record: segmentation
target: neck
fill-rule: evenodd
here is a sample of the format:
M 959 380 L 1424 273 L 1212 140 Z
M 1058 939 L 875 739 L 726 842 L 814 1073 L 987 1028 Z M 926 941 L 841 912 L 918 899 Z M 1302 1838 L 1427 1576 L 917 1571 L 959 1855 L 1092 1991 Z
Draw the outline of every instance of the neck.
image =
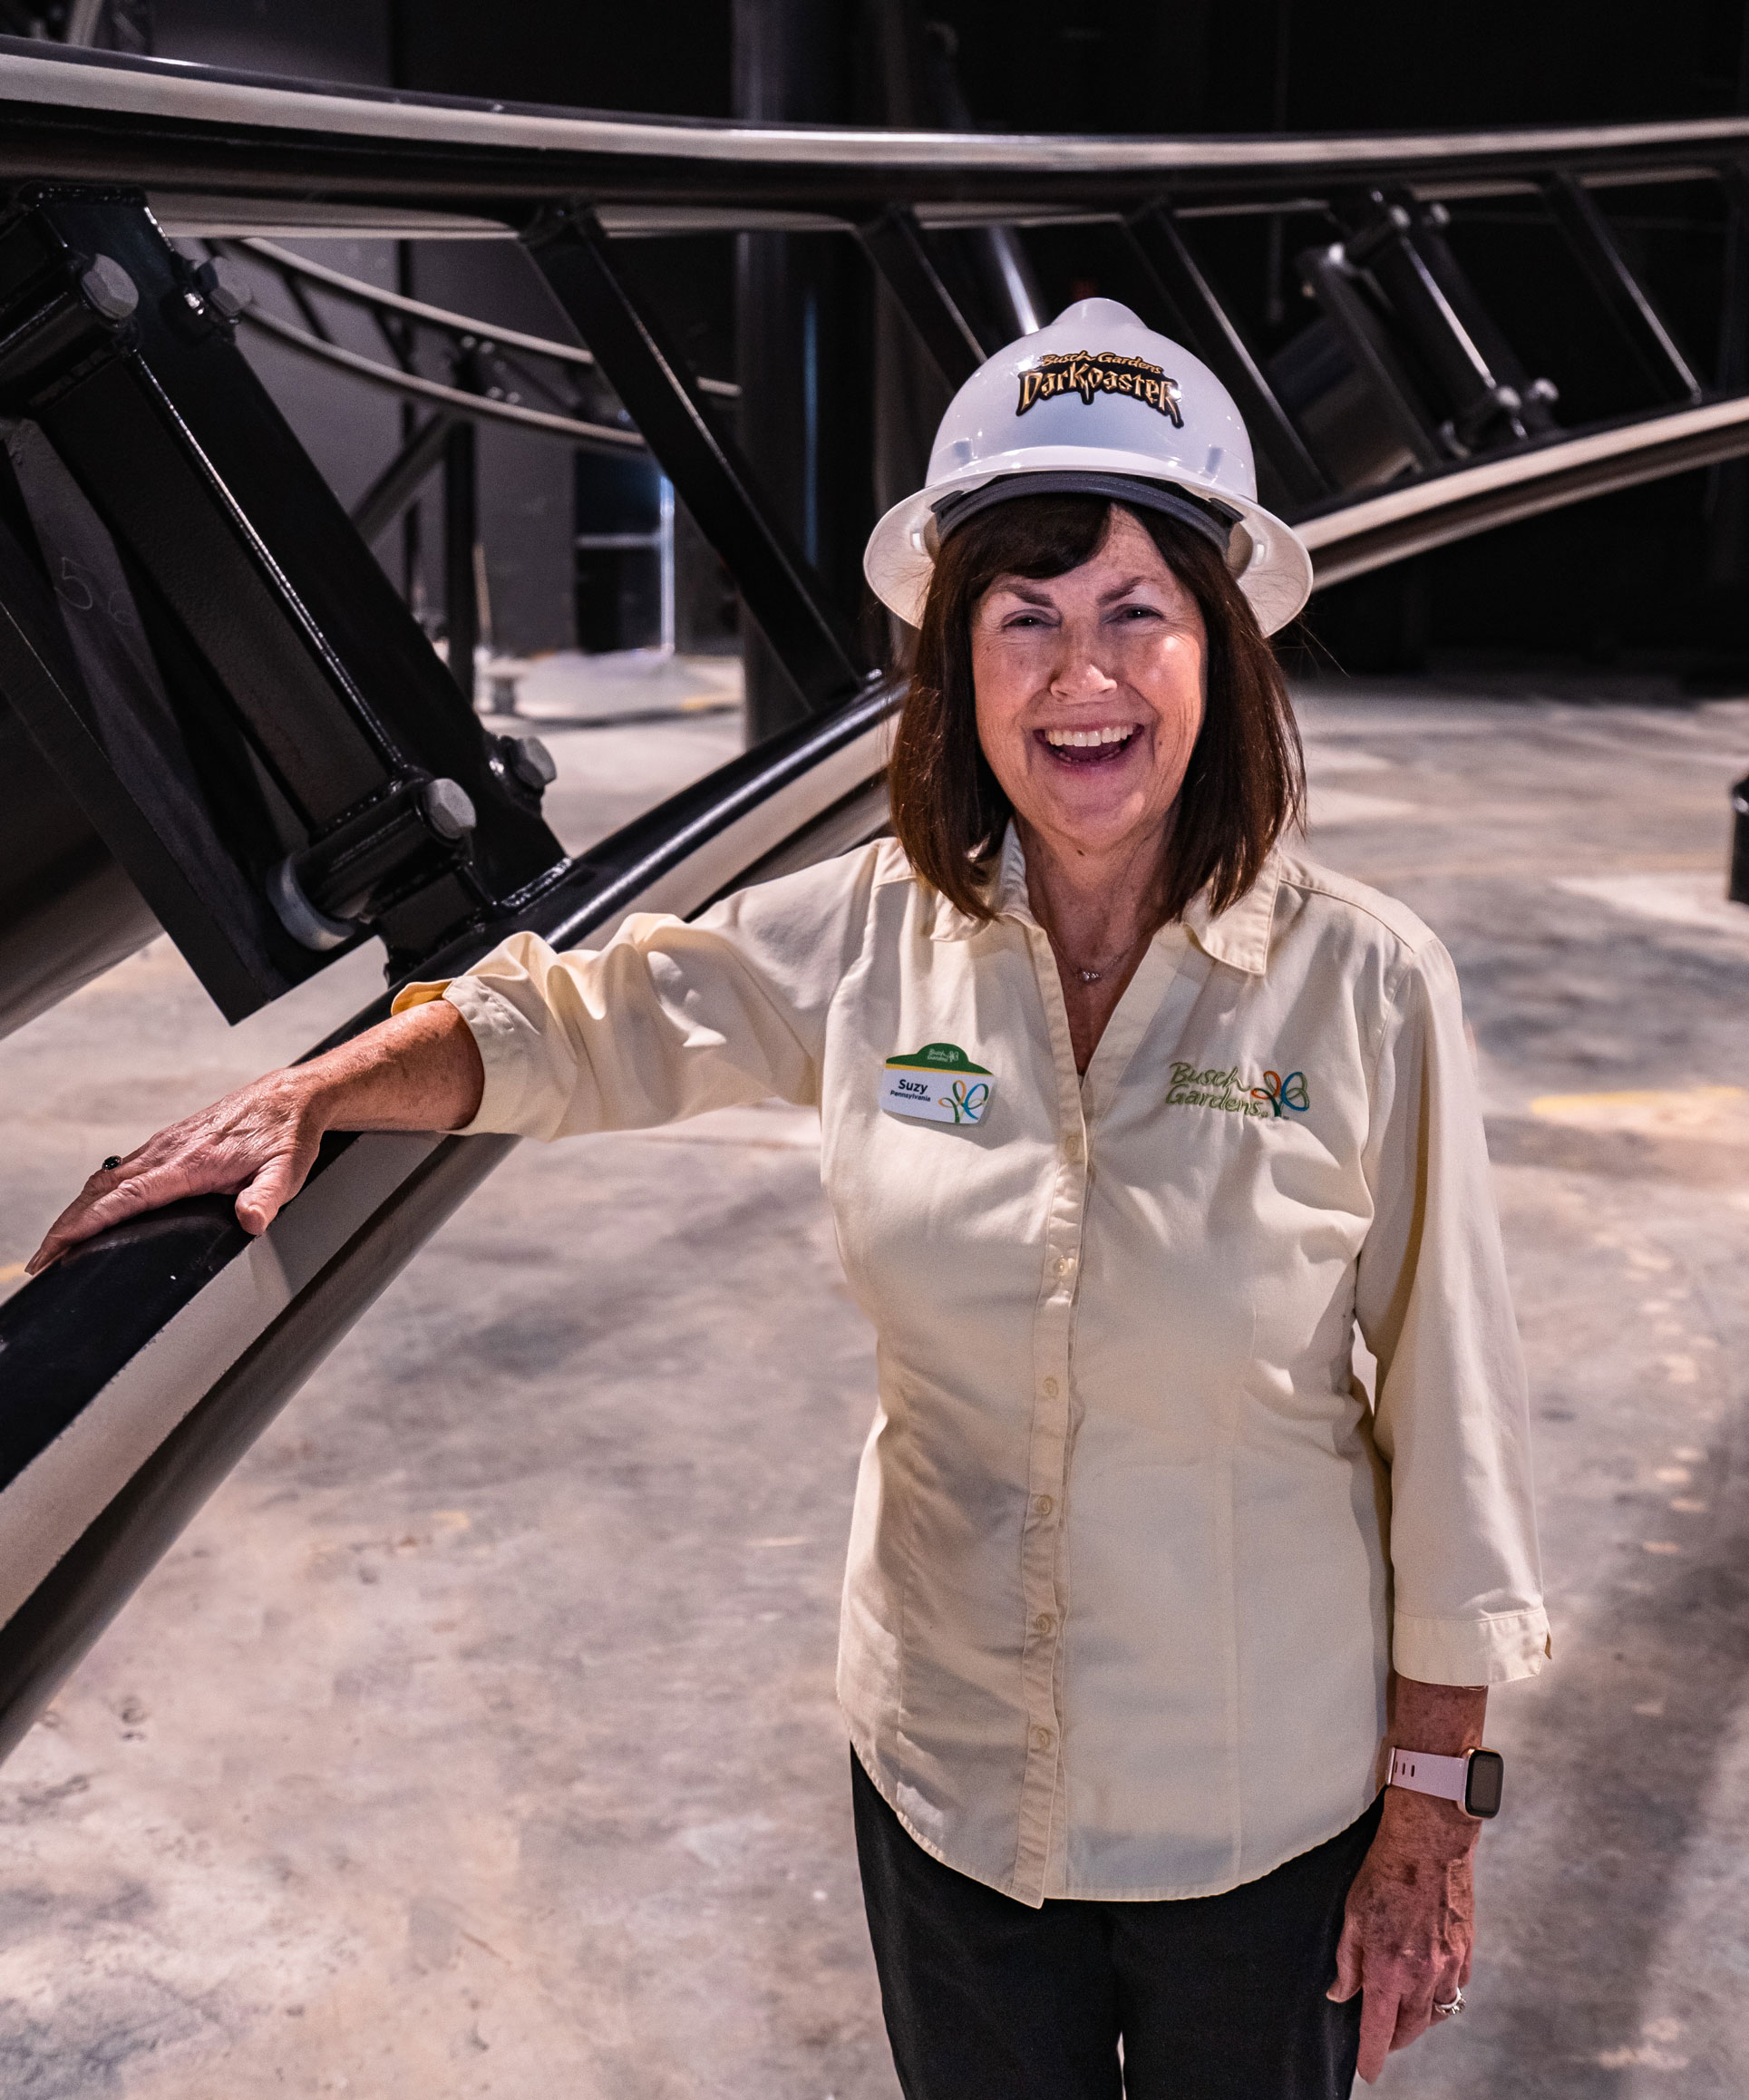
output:
M 1035 915 L 1077 965 L 1112 958 L 1135 946 L 1157 928 L 1167 845 L 1161 832 L 1127 841 L 1102 851 L 1087 851 L 1062 845 L 1015 817 L 1025 858 L 1029 899 Z

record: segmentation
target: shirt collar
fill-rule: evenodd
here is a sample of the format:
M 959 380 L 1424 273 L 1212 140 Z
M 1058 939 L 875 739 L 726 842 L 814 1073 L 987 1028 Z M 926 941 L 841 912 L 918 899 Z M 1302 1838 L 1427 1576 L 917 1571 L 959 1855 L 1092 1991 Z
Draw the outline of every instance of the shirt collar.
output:
M 1237 900 L 1219 914 L 1211 913 L 1206 889 L 1190 900 L 1183 914 L 1183 925 L 1200 948 L 1215 960 L 1258 977 L 1267 972 L 1276 901 L 1283 873 L 1280 851 L 1273 847 L 1255 881 Z
M 1266 973 L 1275 906 L 1282 874 L 1279 849 L 1272 849 L 1255 883 L 1237 900 L 1219 914 L 1210 912 L 1207 890 L 1198 893 L 1183 912 L 1182 926 L 1210 958 L 1255 976 Z M 1011 822 L 1006 829 L 993 880 L 993 900 L 996 916 L 1036 926 L 1027 893 L 1024 853 L 1015 826 Z M 932 939 L 939 941 L 967 939 L 980 930 L 983 924 L 942 897 L 938 897 Z M 1155 938 L 1171 936 L 1174 928 L 1163 927 Z

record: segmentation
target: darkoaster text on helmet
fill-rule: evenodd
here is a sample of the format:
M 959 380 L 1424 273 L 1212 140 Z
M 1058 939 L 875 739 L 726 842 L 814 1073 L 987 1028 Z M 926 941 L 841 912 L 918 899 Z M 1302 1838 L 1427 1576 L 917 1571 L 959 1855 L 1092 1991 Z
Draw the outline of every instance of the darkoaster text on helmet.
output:
M 1182 428 L 1181 391 L 1177 382 L 1165 374 L 1161 367 L 1139 357 L 1107 352 L 1093 354 L 1080 352 L 1045 355 L 1037 365 L 1019 372 L 1018 416 L 1040 402 L 1075 391 L 1090 406 L 1097 392 L 1130 395 L 1171 419 L 1174 425 Z

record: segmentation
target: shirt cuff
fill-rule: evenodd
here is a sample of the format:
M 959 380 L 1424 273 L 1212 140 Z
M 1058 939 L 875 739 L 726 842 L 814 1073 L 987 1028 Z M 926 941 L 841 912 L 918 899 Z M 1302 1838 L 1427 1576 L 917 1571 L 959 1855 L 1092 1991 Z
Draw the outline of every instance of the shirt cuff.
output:
M 1393 1666 L 1400 1676 L 1426 1683 L 1457 1686 L 1488 1686 L 1534 1676 L 1542 1669 L 1553 1652 L 1546 1610 L 1539 1607 L 1516 1613 L 1470 1619 L 1417 1617 L 1398 1613 L 1394 1625 Z
M 405 985 L 392 1001 L 392 1016 L 442 998 L 455 1007 L 466 1020 L 481 1059 L 484 1074 L 484 1090 L 474 1119 L 449 1134 L 530 1134 L 519 1118 L 527 1089 L 529 1023 L 506 1001 L 498 998 L 479 980 L 465 977 L 455 979 L 415 982 Z

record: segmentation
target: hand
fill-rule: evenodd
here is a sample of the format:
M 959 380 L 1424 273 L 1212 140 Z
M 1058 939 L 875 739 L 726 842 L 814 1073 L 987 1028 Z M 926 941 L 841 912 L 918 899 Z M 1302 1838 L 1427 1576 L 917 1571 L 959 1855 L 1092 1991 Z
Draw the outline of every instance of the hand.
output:
M 1368 2084 L 1377 2081 L 1390 2052 L 1405 2047 L 1434 2024 L 1433 2003 L 1448 2003 L 1469 1977 L 1474 1932 L 1472 1853 L 1480 1826 L 1451 1802 L 1387 1787 L 1379 1829 L 1348 1894 L 1331 1999 L 1341 2003 L 1364 1991 L 1358 2073 Z
M 56 1221 L 25 1268 L 35 1276 L 75 1244 L 137 1214 L 184 1198 L 212 1193 L 235 1195 L 238 1221 L 252 1235 L 261 1234 L 304 1184 L 326 1130 L 449 1131 L 475 1120 L 483 1095 L 484 1068 L 469 1026 L 456 1006 L 438 999 L 413 1006 L 329 1053 L 298 1066 L 272 1073 L 161 1131 L 112 1168 L 99 1170 Z
M 252 1235 L 259 1235 L 304 1184 L 326 1126 L 316 1106 L 323 1089 L 308 1067 L 274 1072 L 158 1133 L 112 1169 L 101 1169 L 90 1177 L 79 1195 L 62 1213 L 25 1267 L 29 1275 L 39 1274 L 74 1244 L 141 1212 L 189 1197 L 210 1193 L 235 1194 L 238 1221 Z

